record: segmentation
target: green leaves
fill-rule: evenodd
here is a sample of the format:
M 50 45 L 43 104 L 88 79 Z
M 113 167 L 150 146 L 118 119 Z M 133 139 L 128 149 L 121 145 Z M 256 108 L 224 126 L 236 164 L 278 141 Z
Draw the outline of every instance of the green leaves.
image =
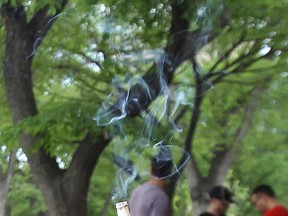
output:
M 39 140 L 31 151 L 36 152 L 41 147 L 64 163 L 64 168 L 68 167 L 80 140 L 89 132 L 97 133 L 101 130 L 92 119 L 102 103 L 113 89 L 112 79 L 117 76 L 124 84 L 128 77 L 141 76 L 147 72 L 152 65 L 165 55 L 163 48 L 167 42 L 171 25 L 171 1 L 123 1 L 115 0 L 87 1 L 76 0 L 69 2 L 65 11 L 61 13 L 37 51 L 32 65 L 34 89 L 39 113 L 35 116 L 22 120 L 18 125 L 13 125 L 5 98 L 1 79 L 0 104 L 0 144 L 8 147 L 3 154 L 2 160 L 4 164 L 7 151 L 18 147 L 18 139 L 21 131 L 34 136 Z M 205 37 L 197 38 L 192 45 L 197 46 L 203 42 L 208 44 L 194 56 L 207 89 L 203 95 L 204 99 L 193 145 L 193 153 L 203 173 L 207 174 L 211 166 L 211 161 L 215 156 L 215 150 L 229 148 L 233 145 L 254 86 L 262 83 L 267 86 L 259 103 L 252 128 L 245 141 L 237 167 L 233 173 L 233 177 L 239 180 L 239 185 L 245 189 L 250 185 L 264 178 L 270 182 L 277 181 L 276 177 L 266 175 L 278 169 L 286 169 L 285 143 L 287 142 L 287 131 L 285 122 L 287 102 L 287 20 L 285 16 L 288 6 L 285 0 L 273 1 L 268 0 L 258 1 L 245 0 L 241 1 L 206 1 L 175 1 L 185 9 L 185 13 L 180 15 L 190 21 L 190 31 L 198 29 L 204 33 L 218 32 L 216 39 L 211 42 Z M 153 139 L 165 139 L 180 146 L 184 146 L 186 133 L 190 123 L 190 116 L 194 108 L 195 94 L 195 79 L 190 62 L 186 61 L 178 69 L 171 88 L 171 93 L 180 92 L 185 96 L 185 104 L 180 104 L 180 109 L 189 110 L 179 124 L 184 133 L 173 134 L 167 117 L 153 131 Z M 106 152 L 101 159 L 100 164 L 94 177 L 89 196 L 90 213 L 100 215 L 100 209 L 105 203 L 104 197 L 110 192 L 113 182 L 106 183 L 115 176 L 113 172 L 106 172 L 113 167 L 110 156 L 110 152 Z M 31 187 L 30 178 L 20 178 L 16 177 L 11 194 L 14 215 L 29 215 L 30 203 L 20 201 L 32 199 L 28 194 L 32 194 L 33 202 L 38 203 L 39 194 Z M 30 18 L 40 9 L 49 5 L 49 13 L 54 15 L 61 6 L 61 1 L 56 0 L 26 1 L 11 0 L 11 6 L 23 5 Z M 143 119 L 127 119 L 122 122 L 126 125 L 122 128 L 127 134 L 127 143 L 122 145 L 130 148 L 141 135 L 143 128 Z M 183 193 L 189 197 L 186 181 L 179 189 L 174 201 L 177 212 L 182 212 L 181 198 Z M 39 208 L 34 206 L 35 215 L 45 209 L 42 203 Z M 3 46 L 5 35 L 4 30 L 1 26 L 0 39 Z M 162 111 L 158 106 L 155 110 L 156 117 L 161 117 Z M 19 195 L 14 189 L 20 190 L 22 184 L 26 191 Z M 153 103 L 164 103 L 163 97 Z M 0 58 L 4 60 L 3 52 L 0 52 Z M 180 53 L 172 53 L 176 56 L 181 55 L 182 49 Z M 243 191 L 243 199 L 248 197 Z M 190 199 L 184 204 L 189 206 Z M 281 189 L 281 185 L 277 183 L 277 188 Z M 189 50 L 190 46 L 181 48 Z M 282 177 L 277 173 L 277 179 Z M 152 103 L 150 108 L 156 107 Z M 0 4 L 7 2 L 2 0 Z
M 11 208 L 11 215 L 16 216 L 28 215 L 35 216 L 39 215 L 41 213 L 46 212 L 47 209 L 46 209 L 43 198 L 40 191 L 36 188 L 34 182 L 33 182 L 31 174 L 27 165 L 20 171 L 21 172 L 16 173 L 13 179 L 12 183 L 10 187 L 11 192 L 9 194 L 10 205 L 14 208 Z

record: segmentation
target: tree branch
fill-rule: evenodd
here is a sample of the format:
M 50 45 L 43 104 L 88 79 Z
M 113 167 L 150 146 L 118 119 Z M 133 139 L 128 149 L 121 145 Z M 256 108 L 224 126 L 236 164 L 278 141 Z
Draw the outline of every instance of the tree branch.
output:
M 231 48 L 227 50 L 225 54 L 219 58 L 217 62 L 212 66 L 208 73 L 207 78 L 208 78 L 213 75 L 213 73 L 216 68 L 223 60 L 227 59 L 232 52 L 244 41 L 244 34 L 243 36 L 239 38 L 239 39 L 236 43 L 232 44 Z
M 85 187 L 90 184 L 88 184 L 90 177 L 99 158 L 101 154 L 109 143 L 111 138 L 103 133 L 96 138 L 94 134 L 88 132 L 84 139 L 81 141 L 79 146 L 75 153 L 74 153 L 72 161 L 65 175 L 65 179 L 66 179 L 72 184 L 78 183 L 83 185 L 80 187 Z
M 253 89 L 251 98 L 249 102 L 246 107 L 243 117 L 242 122 L 239 126 L 238 130 L 235 136 L 235 142 L 232 144 L 228 146 L 224 145 L 221 147 L 223 148 L 218 151 L 214 152 L 215 153 L 215 157 L 213 159 L 211 163 L 211 167 L 209 171 L 208 179 L 214 183 L 215 184 L 217 184 L 222 183 L 224 178 L 225 178 L 227 171 L 233 162 L 235 158 L 236 148 L 243 143 L 243 141 L 247 134 L 252 124 L 253 116 L 254 112 L 256 109 L 258 100 L 262 91 L 263 87 L 264 86 L 257 86 Z
M 6 178 L 7 186 L 9 187 L 11 180 L 13 176 L 14 171 L 16 162 L 16 154 L 17 150 L 13 151 L 12 151 L 9 156 L 8 168 L 7 171 Z
M 191 60 L 193 61 L 193 69 L 196 79 L 196 92 L 194 104 L 190 124 L 185 141 L 185 149 L 188 153 L 192 151 L 192 142 L 193 142 L 196 131 L 197 124 L 200 116 L 201 110 L 200 108 L 204 97 L 203 94 L 203 82 L 201 78 L 199 73 L 197 64 L 196 64 L 195 60 Z M 193 169 L 194 174 L 198 180 L 201 178 L 201 173 L 193 156 L 192 157 L 189 163 L 190 168 Z
M 37 48 L 41 43 L 44 37 L 47 33 L 48 31 L 54 23 L 61 13 L 68 2 L 68 0 L 62 0 L 61 3 L 61 7 L 57 9 L 55 15 L 49 15 L 49 9 L 50 9 L 48 5 L 36 12 L 29 23 L 28 24 L 28 28 L 33 32 L 32 37 L 33 42 L 34 46 L 33 49 L 36 50 Z
M 163 89 L 172 82 L 173 76 L 176 69 L 180 65 L 185 61 L 194 57 L 199 50 L 206 44 L 210 42 L 217 35 L 216 33 L 206 32 L 203 33 L 201 29 L 189 33 L 189 21 L 182 17 L 186 9 L 183 4 L 178 4 L 177 1 L 173 1 L 172 5 L 172 23 L 168 40 L 168 42 L 165 48 L 165 52 L 160 61 L 152 66 L 143 77 L 142 77 L 146 86 L 138 84 L 131 87 L 127 96 L 125 111 L 127 116 L 138 116 L 142 110 L 146 110 L 151 102 L 161 94 L 163 93 Z M 120 114 L 122 111 L 117 107 L 117 103 L 110 109 L 117 110 Z
M 98 66 L 101 71 L 103 69 L 100 63 L 88 56 L 86 53 L 82 52 L 78 52 L 78 54 L 82 56 L 84 58 L 85 58 L 86 61 L 88 61 L 88 63 L 92 63 L 97 65 L 97 68 Z
M 216 75 L 216 77 L 212 80 L 211 81 L 214 85 L 219 82 L 225 77 L 228 75 L 234 74 L 242 72 L 247 68 L 253 64 L 261 59 L 265 58 L 271 54 L 272 50 L 272 48 L 268 53 L 262 56 L 258 56 L 251 59 L 248 58 L 255 54 L 259 51 L 257 50 L 256 50 L 253 52 L 243 55 L 236 60 L 227 67 L 230 67 L 237 62 L 242 61 L 244 61 L 244 62 L 243 62 L 229 72 L 222 72 L 228 70 L 228 68 L 223 69 L 221 72 L 217 72 L 212 75 Z M 250 59 L 246 61 L 246 63 L 244 60 L 245 58 Z

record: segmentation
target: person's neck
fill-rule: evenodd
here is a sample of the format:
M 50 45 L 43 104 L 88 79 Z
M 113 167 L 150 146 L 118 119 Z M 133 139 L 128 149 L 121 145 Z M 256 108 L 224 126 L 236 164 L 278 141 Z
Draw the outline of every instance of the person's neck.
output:
M 219 214 L 215 208 L 213 207 L 215 206 L 209 206 L 207 211 L 211 214 L 215 216 L 222 216 L 220 215 Z
M 160 187 L 164 187 L 165 183 L 166 182 L 162 179 L 155 178 L 151 178 L 149 181 L 150 184 L 160 186 Z
M 279 200 L 274 199 L 270 199 L 267 206 L 268 208 L 268 210 L 270 210 L 274 208 L 275 207 L 280 205 L 278 201 Z

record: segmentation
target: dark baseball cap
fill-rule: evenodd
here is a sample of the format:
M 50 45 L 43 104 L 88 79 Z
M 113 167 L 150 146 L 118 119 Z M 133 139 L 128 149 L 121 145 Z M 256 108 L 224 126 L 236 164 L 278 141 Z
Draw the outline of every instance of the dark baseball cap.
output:
M 234 203 L 235 202 L 232 197 L 233 196 L 232 192 L 227 189 L 226 187 L 220 186 L 216 186 L 211 190 L 210 194 L 210 198 L 214 198 L 218 199 L 222 201 L 226 204 Z
M 155 177 L 159 177 L 160 178 L 169 176 L 171 174 L 172 166 L 173 166 L 171 154 L 170 150 L 164 145 L 162 146 L 160 146 L 158 154 L 153 157 L 151 162 L 152 168 L 152 172 Z

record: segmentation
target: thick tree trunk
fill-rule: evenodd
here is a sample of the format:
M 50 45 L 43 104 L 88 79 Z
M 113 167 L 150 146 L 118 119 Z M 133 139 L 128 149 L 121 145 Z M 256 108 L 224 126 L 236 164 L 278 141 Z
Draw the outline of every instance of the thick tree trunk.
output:
M 79 143 L 79 147 L 74 155 L 69 168 L 64 171 L 59 168 L 55 158 L 46 153 L 44 149 L 40 147 L 37 151 L 30 151 L 37 141 L 38 138 L 24 133 L 20 137 L 20 145 L 27 156 L 31 170 L 36 182 L 42 193 L 47 206 L 49 215 L 52 216 L 87 216 L 87 194 L 89 186 L 89 181 L 95 166 L 101 153 L 108 144 L 110 140 L 102 135 L 98 137 L 90 133 Z M 33 92 L 33 85 L 31 67 L 34 54 L 39 44 L 43 39 L 55 19 L 47 15 L 48 8 L 41 9 L 27 24 L 24 7 L 13 7 L 6 5 L 1 8 L 1 14 L 5 22 L 6 32 L 6 44 L 3 75 L 8 102 L 14 123 L 17 123 L 25 118 L 33 116 L 37 114 L 37 110 L 36 103 Z M 65 5 L 66 1 L 62 1 Z

